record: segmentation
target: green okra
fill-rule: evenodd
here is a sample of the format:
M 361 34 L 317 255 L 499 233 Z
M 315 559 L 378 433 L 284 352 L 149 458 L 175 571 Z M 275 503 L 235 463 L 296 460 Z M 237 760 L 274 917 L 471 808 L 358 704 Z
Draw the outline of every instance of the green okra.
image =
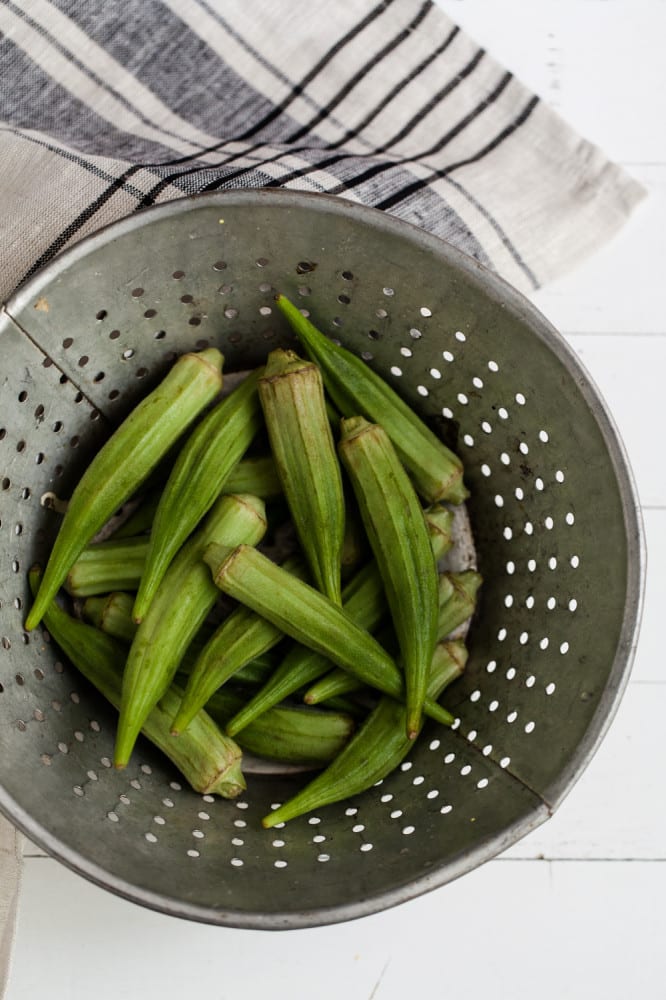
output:
M 134 637 L 139 626 L 133 620 L 132 613 L 134 594 L 115 592 L 104 596 L 95 596 L 87 598 L 83 605 L 83 614 L 86 619 L 103 631 L 130 644 Z M 256 657 L 235 673 L 233 681 L 246 684 L 263 685 L 277 666 L 277 661 L 265 654 Z M 184 653 L 178 668 L 181 675 L 186 678 L 190 675 L 194 665 L 215 632 L 214 627 L 204 624 L 193 638 Z
M 452 528 L 453 524 L 453 514 L 448 508 L 441 504 L 435 504 L 428 508 L 424 512 L 433 550 L 437 561 L 450 550 L 453 544 Z
M 87 598 L 83 605 L 83 615 L 92 624 L 104 632 L 129 644 L 133 639 L 137 627 L 132 618 L 131 614 L 135 595 L 121 592 L 113 592 L 103 596 L 92 596 Z
M 266 500 L 279 496 L 282 492 L 282 487 L 273 458 L 269 455 L 260 457 L 244 458 L 232 469 L 224 483 L 223 488 L 223 493 L 248 493 Z
M 367 558 L 368 554 L 368 546 L 362 523 L 358 517 L 357 512 L 346 502 L 345 528 L 341 553 L 341 577 L 343 582 L 347 582 L 350 577 Z
M 277 305 L 299 337 L 309 357 L 320 366 L 327 391 L 344 418 L 361 414 L 371 421 L 384 427 L 412 478 L 420 495 L 430 503 L 441 500 L 459 503 L 466 499 L 468 492 L 464 486 L 462 463 L 424 423 L 390 386 L 364 362 L 348 350 L 335 344 L 322 333 L 283 295 L 277 295 Z
M 71 497 L 42 579 L 39 592 L 24 624 L 27 630 L 35 628 L 63 582 L 70 568 L 84 548 L 107 521 L 136 491 L 177 439 L 221 389 L 223 356 L 214 348 L 195 354 L 187 354 L 179 358 L 157 388 L 139 403 L 96 455 L 79 481 Z
M 216 585 L 225 592 L 272 622 L 293 638 L 327 657 L 372 686 L 397 699 L 405 697 L 403 677 L 395 662 L 370 634 L 358 626 L 347 612 L 309 585 L 297 579 L 250 546 L 241 545 L 234 548 L 213 543 L 205 550 L 204 559 L 210 568 Z M 445 725 L 453 724 L 453 716 L 427 697 L 424 707 L 426 714 Z
M 333 762 L 296 795 L 262 820 L 263 827 L 269 828 L 331 803 L 357 795 L 388 775 L 397 767 L 414 744 L 406 735 L 406 708 L 390 698 L 383 697 Z M 434 699 L 439 697 L 444 688 L 464 671 L 467 654 L 463 643 L 443 643 L 436 646 L 428 682 L 428 696 Z
M 279 349 L 270 353 L 264 373 L 259 380 L 258 389 L 275 464 L 300 542 L 317 587 L 338 605 L 341 601 L 341 563 L 345 524 L 345 512 L 341 473 L 327 415 L 321 374 L 314 363 L 300 359 L 292 352 Z
M 278 661 L 273 657 L 269 651 L 256 657 L 237 671 L 234 676 L 234 684 L 249 685 L 255 688 L 264 684 L 275 669 Z
M 337 711 L 343 712 L 351 716 L 355 719 L 365 718 L 368 713 L 367 707 L 364 707 L 361 703 L 350 698 L 342 697 L 336 697 L 328 699 L 322 707 L 328 709 L 333 709 Z
M 226 478 L 241 458 L 262 425 L 261 412 L 257 395 L 258 372 L 253 372 L 210 411 L 194 430 L 182 447 L 163 491 L 153 519 L 148 552 L 134 607 L 134 617 L 139 622 L 145 616 L 161 580 L 179 549 L 222 492 Z
M 278 627 L 244 606 L 239 606 L 222 623 L 204 647 L 192 668 L 184 696 L 172 726 L 172 734 L 177 735 L 185 730 L 200 708 L 204 707 L 218 688 L 254 659 L 274 647 L 284 637 L 284 632 Z M 290 557 L 282 566 L 283 570 L 302 580 L 307 575 L 305 567 L 299 557 Z
M 146 534 L 150 530 L 159 501 L 163 486 L 159 486 L 148 492 L 140 501 L 138 505 L 132 513 L 111 535 L 114 540 L 134 537 Z
M 231 736 L 238 733 L 254 719 L 303 687 L 308 686 L 331 671 L 332 664 L 329 658 L 297 643 L 290 650 L 259 692 L 229 721 L 227 730 Z M 342 593 L 343 608 L 364 630 L 374 632 L 387 612 L 383 585 L 377 564 L 373 561 L 360 570 L 346 585 Z M 450 512 L 437 505 L 425 512 L 435 559 L 439 559 L 450 545 Z M 358 681 L 344 671 L 340 671 L 346 680 L 353 682 L 354 688 Z
M 122 697 L 115 752 L 115 765 L 123 768 L 128 761 L 138 734 L 147 716 L 170 686 L 184 653 L 214 605 L 217 594 L 201 556 L 210 543 L 237 544 L 241 541 L 256 545 L 265 532 L 266 524 L 263 500 L 254 497 L 229 495 L 220 498 L 209 513 L 202 527 L 182 548 L 164 576 L 147 614 L 137 630 L 131 645 L 123 678 Z
M 89 545 L 82 551 L 65 578 L 64 587 L 70 595 L 81 598 L 106 593 L 115 590 L 136 590 L 144 565 L 148 546 L 146 539 L 140 538 L 114 539 Z
M 477 593 L 483 581 L 481 575 L 472 569 L 456 573 L 450 572 L 441 574 L 439 582 L 439 592 L 440 598 L 438 622 L 438 637 L 444 638 L 469 619 L 475 613 Z
M 245 728 L 238 742 L 242 749 L 263 758 L 294 764 L 321 766 L 333 760 L 349 740 L 356 726 L 355 720 L 348 714 L 338 711 L 309 709 L 302 706 L 282 706 L 273 708 L 253 723 Z M 214 694 L 208 703 L 206 710 L 222 728 L 229 719 L 242 705 L 243 698 L 223 688 Z
M 236 743 L 223 734 L 210 716 L 202 711 L 182 738 L 176 742 L 169 734 L 170 719 L 180 696 L 178 689 L 172 687 L 164 695 L 159 705 L 155 706 L 144 721 L 142 733 L 172 761 L 195 791 L 204 794 L 215 794 L 232 799 L 246 788 L 241 769 L 241 751 Z M 127 650 L 122 643 L 93 626 L 71 617 L 53 601 L 45 610 L 43 620 L 52 638 L 86 679 L 117 709 L 121 700 L 121 677 Z M 30 582 L 34 593 L 37 587 L 40 571 L 34 566 L 30 573 Z
M 229 734 L 239 733 L 249 724 L 269 709 L 331 670 L 332 664 L 329 657 L 297 642 L 289 651 L 261 689 L 227 724 Z M 343 609 L 359 626 L 369 632 L 374 631 L 387 611 L 382 582 L 376 565 L 373 561 L 359 571 L 345 587 L 342 593 Z
M 437 625 L 437 641 L 441 642 L 452 632 L 471 617 L 475 609 L 476 595 L 483 578 L 475 571 L 469 570 L 459 573 L 448 572 L 440 574 L 438 587 L 439 605 Z M 305 692 L 304 701 L 311 705 L 329 703 L 330 699 L 358 691 L 361 684 L 342 669 L 336 668 L 320 678 Z M 381 644 L 390 649 L 393 639 L 392 630 L 388 629 L 377 637 Z
M 381 575 L 399 644 L 406 685 L 407 724 L 411 733 L 416 733 L 419 727 L 430 666 L 436 642 L 438 606 L 438 580 L 437 565 L 423 511 L 414 489 L 386 432 L 376 424 L 370 424 L 360 416 L 341 420 L 341 437 L 338 448 L 353 487 L 367 534 Z

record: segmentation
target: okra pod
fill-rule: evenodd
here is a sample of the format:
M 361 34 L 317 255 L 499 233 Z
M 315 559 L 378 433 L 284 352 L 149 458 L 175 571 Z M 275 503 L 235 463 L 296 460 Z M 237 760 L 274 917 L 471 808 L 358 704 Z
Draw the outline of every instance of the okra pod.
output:
M 304 645 L 295 644 L 286 655 L 276 670 L 268 679 L 262 688 L 227 724 L 227 730 L 230 735 L 237 734 L 261 714 L 331 670 L 332 664 L 328 657 Z M 362 628 L 371 633 L 378 626 L 386 611 L 386 606 L 381 578 L 374 561 L 357 573 L 342 591 L 343 609 Z
M 269 828 L 331 803 L 357 795 L 385 777 L 399 765 L 414 744 L 406 735 L 406 708 L 392 699 L 383 697 L 333 762 L 296 795 L 262 820 L 263 827 Z M 442 643 L 435 648 L 428 685 L 428 696 L 434 699 L 440 696 L 442 690 L 464 671 L 467 653 L 462 643 Z
M 345 528 L 341 553 L 341 576 L 343 583 L 347 582 L 360 565 L 367 560 L 368 552 L 368 546 L 362 523 L 355 509 L 350 509 L 350 505 L 346 502 Z
M 441 642 L 452 632 L 471 617 L 474 612 L 476 595 L 482 581 L 481 575 L 471 569 L 460 573 L 442 573 L 439 578 L 438 590 L 439 606 L 437 629 L 437 641 Z M 360 686 L 360 682 L 338 667 L 319 679 L 305 693 L 304 700 L 307 704 L 314 705 L 328 702 L 333 698 L 357 691 Z M 381 644 L 390 649 L 392 636 L 390 628 L 378 637 Z
M 64 582 L 64 587 L 70 595 L 81 598 L 106 593 L 115 590 L 136 590 L 144 566 L 148 544 L 145 538 L 114 539 L 89 545 L 81 553 L 70 569 Z
M 282 493 L 282 488 L 273 458 L 268 456 L 245 458 L 238 462 L 229 474 L 223 485 L 223 493 L 248 493 L 266 500 L 278 496 Z
M 204 559 L 210 568 L 216 585 L 225 592 L 272 622 L 293 638 L 327 657 L 372 686 L 398 699 L 404 698 L 403 677 L 394 661 L 369 633 L 358 626 L 347 612 L 309 585 L 297 579 L 246 544 L 233 548 L 213 543 L 205 550 Z M 452 724 L 453 716 L 434 702 L 426 698 L 425 713 L 444 725 Z
M 234 674 L 234 684 L 250 685 L 255 689 L 264 684 L 276 668 L 278 661 L 273 657 L 269 651 L 256 657 L 250 662 L 246 664 Z
M 244 541 L 255 545 L 265 532 L 266 524 L 263 502 L 254 496 L 221 496 L 209 513 L 202 527 L 182 548 L 164 576 L 147 614 L 137 631 L 131 645 L 123 678 L 121 710 L 116 741 L 115 760 L 116 767 L 124 767 L 128 761 L 137 736 L 147 716 L 169 687 L 185 651 L 215 603 L 217 593 L 201 556 L 211 542 L 234 545 Z
M 182 447 L 161 496 L 153 521 L 147 558 L 135 602 L 134 617 L 139 623 L 147 612 L 161 580 L 179 549 L 222 492 L 226 478 L 247 449 L 262 423 L 257 391 L 258 372 L 253 372 L 212 409 L 195 429 Z
M 204 794 L 215 794 L 231 799 L 242 792 L 246 786 L 241 770 L 241 750 L 235 742 L 223 735 L 211 717 L 202 710 L 187 732 L 178 742 L 169 735 L 170 718 L 180 695 L 178 690 L 172 688 L 166 692 L 161 702 L 149 714 L 144 722 L 142 733 L 172 761 L 195 791 Z M 71 617 L 53 601 L 45 610 L 43 620 L 52 638 L 86 679 L 117 709 L 121 700 L 121 678 L 127 650 L 122 643 L 92 626 Z M 38 585 L 39 569 L 33 568 L 30 572 L 30 582 L 34 593 Z
M 452 528 L 453 524 L 453 513 L 442 504 L 435 504 L 428 508 L 424 512 L 432 547 L 437 561 L 450 550 L 453 544 Z
M 473 569 L 457 573 L 450 572 L 440 575 L 440 606 L 438 622 L 438 635 L 443 638 L 448 635 L 465 622 L 472 616 L 475 610 L 477 593 L 483 581 L 481 575 Z
M 83 605 L 83 614 L 86 619 L 106 633 L 122 640 L 129 645 L 132 641 L 139 626 L 133 620 L 132 613 L 134 595 L 120 592 L 116 592 L 105 596 L 87 598 Z M 264 685 L 276 667 L 278 662 L 266 654 L 254 658 L 234 674 L 234 682 L 256 685 Z M 215 630 L 212 626 L 204 624 L 193 638 L 183 655 L 178 668 L 180 674 L 186 679 L 191 673 L 194 665 L 213 635 Z
M 466 499 L 468 492 L 464 486 L 462 463 L 424 423 L 410 407 L 392 390 L 388 384 L 353 353 L 335 344 L 322 333 L 283 295 L 277 295 L 276 303 L 300 339 L 309 357 L 320 366 L 327 391 L 344 418 L 361 414 L 371 421 L 384 427 L 391 438 L 401 460 L 409 472 L 420 495 L 430 503 L 441 500 L 459 503 Z
M 253 723 L 245 728 L 238 742 L 242 749 L 261 757 L 293 764 L 305 764 L 321 766 L 331 761 L 345 746 L 356 726 L 354 719 L 348 714 L 338 711 L 309 709 L 302 706 L 279 706 L 273 708 Z M 206 710 L 222 728 L 230 718 L 242 705 L 242 698 L 224 688 L 214 694 L 208 703 Z
M 238 733 L 254 719 L 301 688 L 309 685 L 330 672 L 333 663 L 327 657 L 303 645 L 297 644 L 290 650 L 259 692 L 229 721 L 227 730 L 231 736 Z M 365 631 L 374 632 L 387 611 L 383 585 L 377 564 L 373 561 L 360 570 L 346 585 L 342 593 L 343 608 Z M 438 505 L 425 512 L 435 559 L 439 559 L 450 545 L 450 512 Z M 343 670 L 339 672 L 356 686 L 357 681 Z
M 221 370 L 223 357 L 217 349 L 208 349 L 200 353 L 183 355 L 175 364 L 157 388 L 139 403 L 96 455 L 79 481 L 71 497 L 42 579 L 40 590 L 26 620 L 25 627 L 29 630 L 35 628 L 63 582 L 70 568 L 87 544 L 116 511 L 132 496 L 176 440 L 220 390 L 222 382 Z
M 161 486 L 153 489 L 146 494 L 132 513 L 111 535 L 114 540 L 139 536 L 145 534 L 150 530 L 159 501 L 163 487 Z
M 133 639 L 137 627 L 133 620 L 131 615 L 134 599 L 132 594 L 120 592 L 114 592 L 104 596 L 92 596 L 87 598 L 83 605 L 83 615 L 92 624 L 104 632 L 129 644 Z
M 436 642 L 438 606 L 438 573 L 425 518 L 414 489 L 386 432 L 376 424 L 369 424 L 362 416 L 342 420 L 339 452 L 352 483 L 368 538 L 380 571 L 399 644 L 406 686 L 407 723 L 410 733 L 416 733 L 419 727 L 430 666 Z
M 344 697 L 337 697 L 327 700 L 323 708 L 332 709 L 348 714 L 355 719 L 365 718 L 368 713 L 368 709 L 359 701 Z
M 192 669 L 184 696 L 172 726 L 172 734 L 177 735 L 184 731 L 199 709 L 205 706 L 214 693 L 243 667 L 278 643 L 285 635 L 281 629 L 246 607 L 239 605 L 219 627 L 203 649 Z M 306 570 L 301 560 L 292 556 L 283 563 L 283 570 L 299 578 L 306 577 Z
M 317 587 L 335 603 L 341 603 L 341 562 L 345 523 L 345 512 L 341 473 L 326 410 L 321 374 L 315 364 L 298 358 L 293 352 L 280 349 L 270 352 L 264 373 L 259 380 L 258 389 L 275 464 L 300 542 Z

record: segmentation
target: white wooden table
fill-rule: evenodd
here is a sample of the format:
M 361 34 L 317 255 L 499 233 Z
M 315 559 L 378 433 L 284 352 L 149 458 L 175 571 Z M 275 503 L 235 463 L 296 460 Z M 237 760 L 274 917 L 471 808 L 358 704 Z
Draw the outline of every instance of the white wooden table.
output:
M 269 997 L 273 1000 L 403 1000 L 411 996 L 613 1000 L 630 994 L 651 1000 L 666 996 L 666 804 L 663 779 L 666 696 L 658 632 L 666 581 L 666 463 L 664 459 L 660 386 L 666 366 L 666 314 L 663 308 L 666 252 L 666 88 L 662 48 L 666 27 L 666 2 L 658 0 L 438 0 L 446 10 L 578 128 L 626 166 L 650 189 L 650 196 L 621 236 L 575 273 L 533 298 L 573 345 L 611 406 L 631 457 L 643 505 L 650 561 L 644 626 L 632 679 L 610 732 L 592 764 L 553 819 L 500 858 L 454 883 L 397 909 L 346 925 L 280 934 L 203 927 L 152 913 L 97 889 L 52 860 L 34 854 L 26 860 L 10 1000 L 74 1000 L 201 996 L 216 1000 Z

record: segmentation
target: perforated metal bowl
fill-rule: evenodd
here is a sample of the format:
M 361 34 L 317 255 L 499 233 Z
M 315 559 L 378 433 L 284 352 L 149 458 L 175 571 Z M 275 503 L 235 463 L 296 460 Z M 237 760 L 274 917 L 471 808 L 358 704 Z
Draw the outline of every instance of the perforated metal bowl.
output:
M 137 902 L 186 918 L 256 928 L 299 927 L 353 918 L 408 899 L 460 875 L 500 852 L 547 818 L 582 772 L 605 732 L 626 681 L 635 642 L 643 571 L 641 526 L 631 477 L 612 421 L 577 359 L 541 315 L 511 288 L 441 241 L 379 213 L 330 197 L 275 191 L 229 192 L 170 203 L 113 225 L 62 255 L 11 298 L 1 319 L 3 377 L 0 393 L 0 579 L 0 808 L 35 841 L 86 877 Z M 444 699 L 462 720 L 456 732 L 430 725 L 403 768 L 369 792 L 273 831 L 262 831 L 259 818 L 276 802 L 282 802 L 302 777 L 254 774 L 241 801 L 231 803 L 192 793 L 155 749 L 142 742 L 126 772 L 111 768 L 115 715 L 59 654 L 43 632 L 24 633 L 28 567 L 46 556 L 58 522 L 46 495 L 66 496 L 100 442 L 182 351 L 214 344 L 223 349 L 229 369 L 250 368 L 291 337 L 272 305 L 276 288 L 295 298 L 323 328 L 377 369 L 462 455 L 472 495 L 469 510 L 485 585 L 471 640 L 468 671 Z

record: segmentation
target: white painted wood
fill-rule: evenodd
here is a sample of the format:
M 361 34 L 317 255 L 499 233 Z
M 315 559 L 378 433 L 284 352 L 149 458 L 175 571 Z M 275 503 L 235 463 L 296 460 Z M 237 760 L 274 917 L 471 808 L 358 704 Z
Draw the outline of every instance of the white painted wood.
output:
M 648 556 L 647 578 L 644 610 L 638 650 L 630 684 L 666 684 L 665 656 L 664 599 L 666 592 L 666 510 L 643 510 Z
M 159 915 L 121 901 L 70 874 L 52 861 L 36 859 L 27 863 L 13 979 L 8 1000 L 46 996 L 63 1000 L 137 1000 L 142 997 L 170 1000 L 203 996 L 216 1000 L 285 1000 L 403 1000 L 410 997 L 510 997 L 514 1000 L 607 1000 L 634 995 L 657 999 L 666 974 L 666 953 L 662 947 L 666 928 L 666 865 L 612 862 L 594 864 L 496 861 L 454 883 L 399 908 L 357 922 L 307 931 L 275 934 L 198 926 Z
M 505 856 L 515 858 L 578 859 L 653 859 L 666 860 L 666 797 L 663 793 L 663 774 L 658 762 L 663 760 L 663 721 L 666 711 L 666 685 L 631 683 L 628 688 L 606 738 L 593 760 L 553 817 L 507 852 Z
M 567 338 L 598 387 L 610 410 L 625 445 L 637 484 L 641 503 L 648 506 L 666 506 L 666 464 L 660 458 L 660 431 L 663 424 L 662 386 L 663 374 L 666 369 L 666 336 L 635 335 L 608 336 L 571 335 Z
M 570 273 L 536 293 L 532 298 L 535 303 L 561 332 L 666 334 L 666 318 L 663 307 L 663 264 L 666 254 L 666 164 L 632 167 L 632 174 L 647 188 L 648 196 L 637 209 L 621 234 Z

